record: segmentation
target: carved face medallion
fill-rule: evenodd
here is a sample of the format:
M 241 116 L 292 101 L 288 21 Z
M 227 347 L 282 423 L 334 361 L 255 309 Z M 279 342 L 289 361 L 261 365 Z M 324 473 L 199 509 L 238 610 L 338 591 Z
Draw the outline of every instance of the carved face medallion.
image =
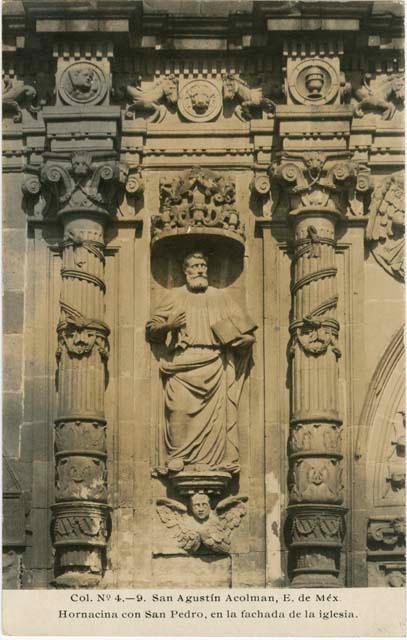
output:
M 59 93 L 63 101 L 69 104 L 96 104 L 100 102 L 106 94 L 107 88 L 107 84 L 103 72 L 93 63 L 78 62 L 71 65 L 65 69 L 61 76 L 59 86 Z
M 178 106 L 181 113 L 187 120 L 195 122 L 207 122 L 214 119 L 220 112 L 222 105 L 222 99 L 220 91 L 214 83 L 207 80 L 193 80 L 186 83 L 180 92 L 180 96 Z

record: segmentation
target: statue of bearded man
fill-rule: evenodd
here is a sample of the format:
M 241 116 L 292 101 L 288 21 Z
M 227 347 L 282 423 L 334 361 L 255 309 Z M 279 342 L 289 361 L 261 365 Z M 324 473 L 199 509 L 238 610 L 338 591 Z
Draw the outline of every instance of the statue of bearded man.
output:
M 197 470 L 221 470 L 236 474 L 239 470 L 239 452 L 237 426 L 237 413 L 240 396 L 248 370 L 252 346 L 255 341 L 254 332 L 257 327 L 248 314 L 235 303 L 226 292 L 208 285 L 207 260 L 203 253 L 195 252 L 187 256 L 183 263 L 186 285 L 171 290 L 156 310 L 146 329 L 148 341 L 166 344 L 166 358 L 160 360 L 160 370 L 164 386 L 165 404 L 165 432 L 164 437 L 167 456 L 166 463 L 167 471 L 178 472 L 186 469 Z

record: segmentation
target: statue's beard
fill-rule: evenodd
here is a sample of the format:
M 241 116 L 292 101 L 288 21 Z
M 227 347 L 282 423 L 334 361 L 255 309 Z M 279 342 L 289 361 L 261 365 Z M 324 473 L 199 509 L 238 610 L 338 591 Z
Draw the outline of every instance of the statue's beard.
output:
M 190 276 L 186 275 L 186 281 L 188 289 L 194 291 L 204 291 L 207 289 L 208 285 L 208 281 L 207 277 L 203 276 Z

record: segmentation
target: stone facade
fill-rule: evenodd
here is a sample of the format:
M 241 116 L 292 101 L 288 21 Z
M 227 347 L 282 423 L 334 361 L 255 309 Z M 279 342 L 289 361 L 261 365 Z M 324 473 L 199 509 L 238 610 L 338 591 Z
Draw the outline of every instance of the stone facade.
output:
M 405 581 L 405 425 L 403 351 L 404 241 L 404 64 L 402 4 L 394 2 L 173 2 L 169 14 L 163 2 L 132 0 L 17 0 L 3 3 L 4 455 L 3 575 L 5 588 L 121 587 L 324 587 L 401 586 Z

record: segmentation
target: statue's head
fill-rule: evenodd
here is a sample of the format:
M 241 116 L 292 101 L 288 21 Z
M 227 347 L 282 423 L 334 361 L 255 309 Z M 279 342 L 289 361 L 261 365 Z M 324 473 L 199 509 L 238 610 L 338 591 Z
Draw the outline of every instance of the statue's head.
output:
M 192 496 L 191 501 L 191 510 L 193 515 L 197 520 L 202 522 L 208 519 L 210 515 L 211 511 L 210 503 L 208 495 L 201 493 L 197 493 Z
M 71 71 L 71 77 L 72 83 L 74 88 L 79 91 L 85 93 L 90 92 L 94 78 L 94 73 L 92 69 L 87 67 L 82 67 L 84 68 L 76 69 Z
M 203 252 L 197 251 L 187 255 L 184 260 L 183 265 L 183 269 L 185 276 L 188 289 L 195 292 L 205 291 L 208 286 L 207 265 L 208 261 Z
M 172 105 L 177 103 L 178 99 L 178 81 L 175 75 L 171 74 L 165 76 L 161 81 L 162 89 L 164 93 L 166 100 Z
M 230 100 L 234 98 L 237 90 L 236 85 L 236 80 L 233 74 L 223 74 L 222 78 L 223 82 L 223 95 L 226 100 Z
M 391 88 L 395 96 L 398 101 L 404 104 L 405 93 L 405 89 L 404 74 L 397 74 L 392 77 L 391 82 Z

